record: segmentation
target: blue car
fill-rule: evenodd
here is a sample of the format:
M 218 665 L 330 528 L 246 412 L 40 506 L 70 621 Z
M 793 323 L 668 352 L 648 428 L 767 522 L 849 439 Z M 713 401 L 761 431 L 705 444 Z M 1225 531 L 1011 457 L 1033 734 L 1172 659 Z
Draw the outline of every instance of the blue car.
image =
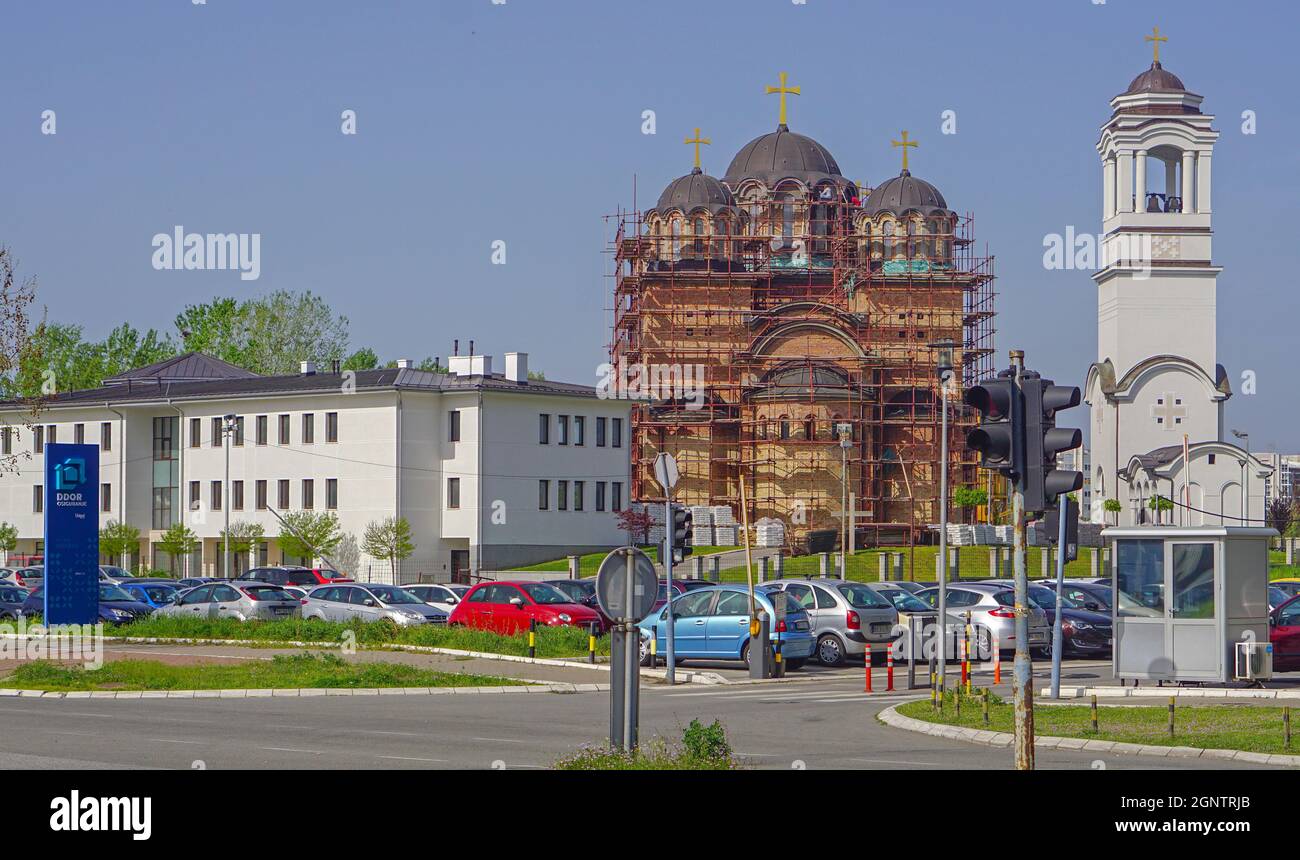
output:
M 749 637 L 749 595 L 744 588 L 733 585 L 718 585 L 694 589 L 673 600 L 675 658 L 748 661 Z M 799 669 L 813 653 L 815 646 L 808 614 L 795 604 L 787 609 L 783 630 L 773 620 L 770 636 L 774 645 L 779 640 L 783 657 L 789 669 Z M 650 638 L 656 636 L 656 652 L 662 656 L 667 651 L 667 607 L 654 612 L 639 623 L 641 665 L 650 665 Z M 756 604 L 772 619 L 776 618 L 771 596 L 760 591 L 755 593 Z
M 99 593 L 99 603 L 98 620 L 107 623 L 124 623 L 147 616 L 153 612 L 153 607 L 135 599 L 127 592 L 117 585 L 101 582 L 98 587 Z M 43 614 L 44 604 L 43 597 L 44 585 L 32 592 L 23 604 L 21 610 L 23 617 L 30 617 Z
M 119 587 L 140 603 L 145 603 L 155 609 L 172 603 L 180 590 L 177 583 L 169 581 L 145 580 L 145 581 L 118 582 Z

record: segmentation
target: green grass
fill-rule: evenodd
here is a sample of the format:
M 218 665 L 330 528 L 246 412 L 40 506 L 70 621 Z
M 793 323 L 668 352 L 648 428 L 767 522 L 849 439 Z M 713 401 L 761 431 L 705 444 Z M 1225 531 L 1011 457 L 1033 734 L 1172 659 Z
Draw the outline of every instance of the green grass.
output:
M 574 754 L 561 759 L 553 765 L 556 770 L 736 770 L 741 764 L 735 757 L 722 724 L 716 720 L 708 727 L 693 719 L 683 733 L 681 745 L 671 745 L 662 738 L 656 738 L 628 753 L 607 747 L 585 747 Z
M 1034 709 L 1035 735 L 1079 738 L 1163 746 L 1185 746 L 1209 749 L 1231 749 L 1275 754 L 1300 753 L 1300 737 L 1295 738 L 1289 751 L 1284 745 L 1282 708 L 1226 705 L 1177 706 L 1175 712 L 1175 734 L 1169 736 L 1167 707 L 1099 706 L 1099 732 L 1091 731 L 1089 706 L 1043 705 Z M 911 718 L 948 725 L 1003 732 L 1014 731 L 1014 707 L 996 696 L 991 697 L 990 720 L 986 725 L 982 717 L 982 698 L 963 696 L 960 721 L 955 717 L 955 694 L 951 690 L 946 696 L 944 710 L 940 713 L 933 711 L 929 699 L 898 706 L 898 712 Z
M 255 640 L 269 646 L 292 641 L 342 643 L 348 633 L 360 647 L 399 644 L 446 648 L 518 656 L 527 656 L 528 633 L 510 636 L 458 626 L 432 625 L 402 627 L 386 622 L 331 622 L 297 619 L 241 622 L 237 620 L 153 616 L 122 625 L 105 625 L 105 635 L 112 636 Z M 585 630 L 565 626 L 538 628 L 536 655 L 544 658 L 580 657 L 588 654 L 588 634 Z M 609 654 L 609 637 L 597 639 L 597 654 Z
M 244 661 L 236 665 L 210 663 L 204 664 L 176 665 L 147 660 L 125 660 L 109 662 L 94 670 L 42 661 L 26 662 L 6 676 L 0 676 L 0 687 L 50 691 L 144 691 L 238 689 L 340 688 L 361 689 L 404 687 L 513 686 L 525 682 L 504 678 L 433 671 L 410 665 L 394 663 L 349 663 L 334 654 L 301 654 L 289 656 L 277 656 L 268 661 Z
M 1300 577 L 1300 565 L 1285 565 L 1285 551 L 1270 551 L 1269 556 L 1269 579 L 1289 578 Z
M 519 571 L 568 573 L 568 557 L 558 559 L 527 566 L 512 568 Z M 609 551 L 584 554 L 579 557 L 580 576 L 595 576 L 601 563 Z M 734 546 L 699 546 L 693 548 L 693 555 L 701 556 L 740 549 Z M 645 546 L 640 548 L 655 562 L 659 561 L 658 546 Z
M 886 552 L 902 552 L 904 558 L 903 579 L 930 582 L 936 579 L 935 560 L 938 554 L 938 546 L 926 545 L 910 549 L 905 547 L 860 550 L 848 556 L 848 580 L 879 582 L 879 556 Z M 994 575 L 989 571 L 989 546 L 953 547 L 958 553 L 961 577 L 970 579 L 985 578 Z M 820 571 L 819 555 L 807 555 L 785 558 L 784 569 L 787 576 L 818 576 Z M 1082 548 L 1078 560 L 1066 564 L 1065 577 L 1088 577 L 1092 575 L 1088 548 Z M 1031 579 L 1041 576 L 1041 556 L 1044 550 L 1039 547 L 1027 547 L 1027 570 Z M 743 566 L 722 571 L 722 580 L 739 581 L 745 580 L 745 570 Z M 834 575 L 836 561 L 832 559 L 829 574 Z M 760 565 L 755 559 L 754 570 L 756 576 Z M 1049 576 L 1055 576 L 1054 563 L 1049 572 Z M 769 564 L 769 576 L 773 568 Z

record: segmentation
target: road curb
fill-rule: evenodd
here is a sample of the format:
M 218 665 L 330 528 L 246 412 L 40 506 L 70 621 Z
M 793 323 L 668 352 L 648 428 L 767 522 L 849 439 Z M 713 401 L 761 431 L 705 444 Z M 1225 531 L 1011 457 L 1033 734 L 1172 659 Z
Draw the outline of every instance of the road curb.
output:
M 1035 747 L 1040 748 L 1159 757 L 1195 758 L 1236 761 L 1273 767 L 1300 768 L 1300 756 L 1256 753 L 1239 750 L 1160 746 L 1053 736 L 1035 736 Z M 908 731 L 989 746 L 1008 747 L 1014 743 L 1014 736 L 1009 733 L 986 731 L 932 723 L 898 714 L 896 705 L 882 710 L 876 715 L 878 720 L 886 725 Z
M 1285 700 L 1300 699 L 1300 689 L 1252 689 L 1157 687 L 1153 688 L 1102 686 L 1098 687 L 1061 687 L 1061 698 L 1078 699 L 1095 695 L 1099 698 L 1166 699 L 1170 697 L 1192 699 L 1236 699 Z M 1051 696 L 1051 687 L 1042 687 L 1038 694 L 1044 696 Z
M 157 691 L 47 691 L 0 688 L 0 697 L 12 697 L 54 699 L 118 699 L 122 700 L 215 698 L 232 699 L 278 697 L 359 696 L 402 695 L 411 696 L 465 694 L 522 693 L 553 693 L 564 694 L 609 691 L 609 684 L 530 682 L 525 684 L 502 686 L 468 687 L 322 688 L 281 688 Z

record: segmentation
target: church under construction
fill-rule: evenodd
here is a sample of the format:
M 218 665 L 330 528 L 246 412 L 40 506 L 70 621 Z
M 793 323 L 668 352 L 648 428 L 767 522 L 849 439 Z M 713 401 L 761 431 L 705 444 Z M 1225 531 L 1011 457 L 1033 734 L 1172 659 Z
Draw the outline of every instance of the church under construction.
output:
M 991 372 L 994 334 L 994 260 L 974 250 L 972 215 L 953 211 L 935 186 L 910 174 L 907 153 L 917 143 L 902 133 L 903 170 L 870 189 L 845 178 L 832 154 L 816 141 L 787 128 L 785 98 L 799 90 L 781 83 L 766 90 L 781 97 L 777 130 L 753 139 L 736 154 L 721 180 L 701 171 L 697 129 L 695 170 L 669 183 L 653 209 L 620 213 L 612 251 L 615 266 L 611 361 L 616 366 L 700 368 L 704 381 L 698 397 L 662 396 L 633 405 L 633 498 L 643 502 L 664 499 L 651 467 L 659 451 L 675 455 L 682 475 L 673 500 L 690 505 L 729 505 L 740 519 L 742 475 L 749 523 L 769 516 L 785 523 L 788 543 L 815 529 L 840 529 L 845 508 L 853 511 L 859 545 L 923 542 L 926 526 L 938 521 L 941 422 L 939 373 L 943 341 L 952 341 L 949 428 L 950 486 L 988 486 L 963 438 L 976 419 L 961 403 L 961 388 Z

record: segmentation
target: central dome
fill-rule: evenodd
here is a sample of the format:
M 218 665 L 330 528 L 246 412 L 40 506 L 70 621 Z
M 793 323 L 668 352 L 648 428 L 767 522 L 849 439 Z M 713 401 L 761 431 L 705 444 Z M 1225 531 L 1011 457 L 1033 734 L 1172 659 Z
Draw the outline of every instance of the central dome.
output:
M 869 216 L 884 211 L 900 214 L 910 211 L 918 211 L 925 215 L 949 213 L 944 197 L 937 188 L 930 183 L 912 176 L 905 168 L 900 175 L 883 183 L 872 190 L 864 206 L 864 210 Z
M 734 191 L 745 179 L 756 179 L 771 188 L 784 179 L 793 178 L 811 186 L 828 179 L 835 180 L 840 184 L 846 182 L 834 158 L 825 147 L 809 137 L 792 132 L 782 123 L 776 131 L 761 136 L 746 144 L 735 156 L 723 179 Z

